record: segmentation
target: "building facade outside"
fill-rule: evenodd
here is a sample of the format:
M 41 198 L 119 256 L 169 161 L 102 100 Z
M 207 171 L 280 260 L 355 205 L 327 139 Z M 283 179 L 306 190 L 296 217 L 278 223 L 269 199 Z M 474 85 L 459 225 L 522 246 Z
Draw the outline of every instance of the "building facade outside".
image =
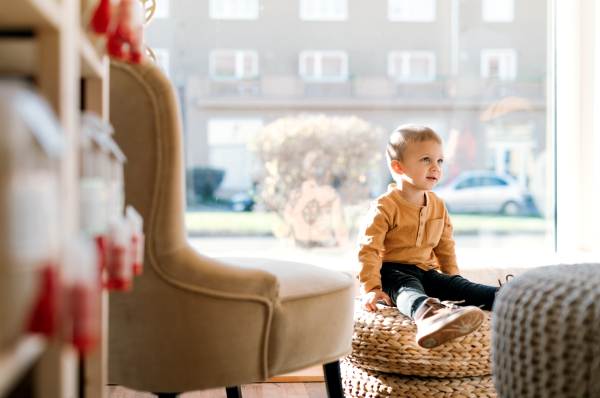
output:
M 546 193 L 546 158 L 548 147 L 546 82 L 547 74 L 547 2 L 542 0 L 340 0 L 156 0 L 162 11 L 147 27 L 146 40 L 178 89 L 183 107 L 187 168 L 214 168 L 226 170 L 218 194 L 224 198 L 253 188 L 253 163 L 245 144 L 259 128 L 279 118 L 306 113 L 360 117 L 390 132 L 402 123 L 418 123 L 433 128 L 444 140 L 446 159 L 445 182 L 466 170 L 490 170 L 513 175 L 520 185 L 532 190 L 542 211 Z M 372 188 L 373 197 L 382 193 L 391 179 L 383 160 Z M 380 145 L 383 150 L 388 136 L 382 136 Z

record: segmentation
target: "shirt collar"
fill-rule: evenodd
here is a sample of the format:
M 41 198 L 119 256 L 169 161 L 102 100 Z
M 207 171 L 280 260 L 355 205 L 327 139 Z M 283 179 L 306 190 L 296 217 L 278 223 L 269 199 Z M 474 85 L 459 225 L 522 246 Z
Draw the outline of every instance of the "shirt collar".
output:
M 392 191 L 396 191 L 394 192 L 393 193 L 394 197 L 398 199 L 399 202 L 408 207 L 414 209 L 419 210 L 426 209 L 428 206 L 430 199 L 429 195 L 429 191 L 425 191 L 425 202 L 426 202 L 424 206 L 421 206 L 413 204 L 407 201 L 401 196 L 400 192 L 396 189 L 397 185 L 396 183 L 393 183 L 388 185 L 388 192 Z

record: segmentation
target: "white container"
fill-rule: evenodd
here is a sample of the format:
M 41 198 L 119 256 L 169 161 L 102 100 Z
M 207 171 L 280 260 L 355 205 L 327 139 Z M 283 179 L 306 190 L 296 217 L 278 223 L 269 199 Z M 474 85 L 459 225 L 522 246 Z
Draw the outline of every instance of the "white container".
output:
M 29 89 L 25 82 L 16 80 L 0 80 L 0 157 L 0 348 L 14 343 L 18 338 L 30 320 L 35 302 L 40 296 L 42 270 L 46 267 L 57 267 L 61 245 L 59 175 L 62 147 L 62 136 L 58 123 L 46 103 Z

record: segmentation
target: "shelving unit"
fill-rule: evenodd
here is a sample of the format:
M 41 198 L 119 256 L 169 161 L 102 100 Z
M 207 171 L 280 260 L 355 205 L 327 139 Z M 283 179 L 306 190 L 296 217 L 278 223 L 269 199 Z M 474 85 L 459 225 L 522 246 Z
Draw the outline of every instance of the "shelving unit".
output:
M 22 338 L 13 348 L 0 353 L 0 388 L 0 396 L 6 395 L 22 377 L 34 364 L 46 350 L 48 343 L 43 337 L 30 335 Z
M 108 93 L 109 63 L 107 57 L 99 53 L 85 32 L 81 22 L 81 6 L 89 0 L 0 0 L 0 76 L 16 76 L 28 78 L 47 100 L 55 112 L 64 134 L 66 146 L 60 167 L 60 190 L 62 194 L 60 234 L 65 241 L 74 241 L 79 229 L 79 192 L 80 114 L 82 110 L 93 110 L 108 122 Z M 26 335 L 13 347 L 0 351 L 0 398 L 4 398 L 18 384 L 26 373 L 32 371 L 35 395 L 44 398 L 81 398 L 80 390 L 86 398 L 106 398 L 106 364 L 107 296 L 104 292 L 102 314 L 103 322 L 102 343 L 94 353 L 85 359 L 83 386 L 79 385 L 80 361 L 77 353 L 70 345 L 57 341 L 48 341 L 38 336 Z M 65 254 L 61 261 L 68 262 Z

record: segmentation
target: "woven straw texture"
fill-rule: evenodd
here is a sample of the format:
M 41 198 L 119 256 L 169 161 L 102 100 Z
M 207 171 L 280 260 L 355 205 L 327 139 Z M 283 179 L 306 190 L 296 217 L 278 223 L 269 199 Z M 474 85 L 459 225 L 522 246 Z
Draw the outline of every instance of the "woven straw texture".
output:
M 361 368 L 390 373 L 438 378 L 484 376 L 491 374 L 490 350 L 491 346 L 491 312 L 485 311 L 485 320 L 478 331 L 454 340 L 432 349 L 423 349 L 417 345 L 415 339 L 417 328 L 408 317 L 401 314 L 397 308 L 378 305 L 379 310 L 375 313 L 362 310 L 357 299 L 355 306 L 353 344 L 353 353 L 347 359 Z
M 495 382 L 500 397 L 565 397 L 600 397 L 600 264 L 579 264 L 575 265 L 560 265 L 533 269 L 516 277 L 501 290 L 496 300 L 493 315 L 492 350 Z
M 346 398 L 352 397 L 369 398 L 399 397 L 418 398 L 434 397 L 439 398 L 492 398 L 497 397 L 491 376 L 440 379 L 436 378 L 424 378 L 390 374 L 362 369 L 350 363 L 347 359 L 342 359 L 341 364 L 342 380 Z

